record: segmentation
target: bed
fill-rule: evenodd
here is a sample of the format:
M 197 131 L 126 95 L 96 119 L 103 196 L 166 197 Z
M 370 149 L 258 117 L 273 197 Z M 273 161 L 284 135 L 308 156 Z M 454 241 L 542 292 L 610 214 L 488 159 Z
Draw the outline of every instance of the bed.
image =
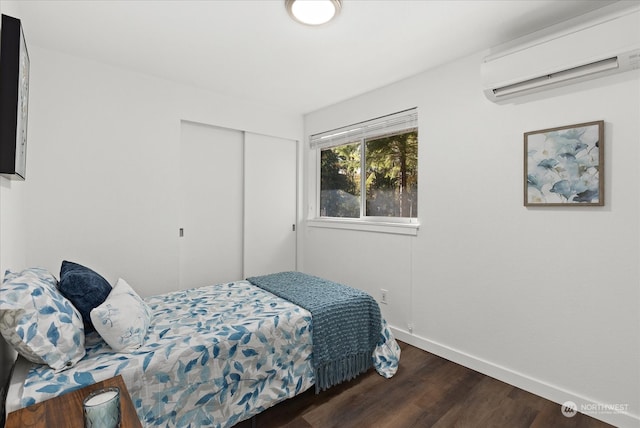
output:
M 84 354 L 67 368 L 59 362 L 35 364 L 20 355 L 14 369 L 6 404 L 9 412 L 117 375 L 122 375 L 143 426 L 200 426 L 229 427 L 314 386 L 318 392 L 354 377 L 373 366 L 380 375 L 391 378 L 397 369 L 400 350 L 374 300 L 364 292 L 293 271 L 260 277 L 181 291 L 135 300 L 133 289 L 125 288 L 134 305 L 124 307 L 141 307 L 142 319 L 146 310 L 149 315 L 149 326 L 132 324 L 117 340 L 139 342 L 140 346 L 126 347 L 117 353 L 112 346 L 121 347 L 105 334 L 95 331 L 84 334 Z M 326 313 L 339 313 L 339 300 L 348 301 L 348 313 L 357 313 L 359 305 L 365 313 L 378 311 L 379 322 L 357 321 L 353 332 L 345 327 L 350 321 L 330 318 L 321 323 Z M 334 287 L 347 298 L 323 292 Z M 351 298 L 360 294 L 376 305 Z M 135 310 L 126 309 L 126 318 L 136 318 Z M 309 289 L 323 290 L 318 294 L 306 295 Z M 0 297 L 0 325 L 2 321 L 3 298 Z M 318 361 L 324 352 L 332 361 Z M 100 329 L 101 319 L 95 316 L 95 327 Z M 120 290 L 120 281 L 108 297 Z M 306 299 L 309 310 L 299 304 Z M 335 348 L 335 340 L 344 342 Z M 367 358 L 360 357 L 364 349 Z M 336 352 L 344 354 L 335 359 Z M 321 338 L 322 328 L 327 330 Z

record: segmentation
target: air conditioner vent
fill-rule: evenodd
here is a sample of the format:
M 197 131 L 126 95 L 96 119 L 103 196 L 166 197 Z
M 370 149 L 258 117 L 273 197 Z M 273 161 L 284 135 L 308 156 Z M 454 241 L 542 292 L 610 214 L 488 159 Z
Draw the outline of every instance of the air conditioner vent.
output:
M 529 94 L 611 74 L 640 68 L 640 7 L 636 6 L 630 9 L 624 9 L 604 7 L 585 17 L 579 25 L 574 19 L 572 27 L 564 24 L 527 37 L 526 41 L 519 43 L 509 43 L 510 48 L 497 49 L 484 59 L 481 69 L 485 96 L 491 101 L 500 102 Z
M 497 98 L 514 94 L 549 85 L 556 84 L 570 80 L 591 76 L 591 75 L 617 69 L 619 66 L 617 57 L 614 57 L 592 63 L 552 73 L 539 77 L 514 84 L 494 89 L 493 92 Z

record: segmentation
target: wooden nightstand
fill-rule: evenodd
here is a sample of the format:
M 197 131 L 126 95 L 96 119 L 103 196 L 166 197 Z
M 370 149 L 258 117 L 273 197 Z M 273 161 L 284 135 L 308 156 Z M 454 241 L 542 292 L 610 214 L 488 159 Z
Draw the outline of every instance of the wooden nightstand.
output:
M 121 428 L 141 428 L 141 425 L 122 377 L 120 375 L 83 388 L 10 413 L 7 418 L 5 428 L 84 428 L 82 401 L 90 392 L 102 388 L 116 386 L 120 388 L 121 424 Z

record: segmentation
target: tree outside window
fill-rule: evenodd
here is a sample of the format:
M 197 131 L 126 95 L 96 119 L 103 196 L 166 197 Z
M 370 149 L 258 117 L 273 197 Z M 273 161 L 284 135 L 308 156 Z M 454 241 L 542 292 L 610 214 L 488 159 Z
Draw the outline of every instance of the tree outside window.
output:
M 397 217 L 417 217 L 417 188 L 418 184 L 417 169 L 418 139 L 416 130 L 409 132 L 367 140 L 365 146 L 366 168 L 366 216 Z
M 360 218 L 365 217 L 389 217 L 410 218 L 417 217 L 417 194 L 418 178 L 417 174 L 418 134 L 416 127 L 395 133 L 374 136 L 334 147 L 322 149 L 320 155 L 320 216 L 327 217 Z M 361 194 L 366 195 L 365 204 L 362 203 Z M 362 175 L 366 179 L 362 183 Z

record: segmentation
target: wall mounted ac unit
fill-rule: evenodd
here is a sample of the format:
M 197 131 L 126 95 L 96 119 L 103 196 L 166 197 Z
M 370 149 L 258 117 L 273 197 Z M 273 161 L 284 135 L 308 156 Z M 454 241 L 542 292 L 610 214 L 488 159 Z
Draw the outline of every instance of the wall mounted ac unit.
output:
M 491 101 L 500 102 L 536 92 L 611 74 L 640 68 L 640 7 L 603 13 L 604 8 L 590 14 L 591 18 L 584 16 L 543 30 L 492 50 L 480 66 L 485 96 Z

